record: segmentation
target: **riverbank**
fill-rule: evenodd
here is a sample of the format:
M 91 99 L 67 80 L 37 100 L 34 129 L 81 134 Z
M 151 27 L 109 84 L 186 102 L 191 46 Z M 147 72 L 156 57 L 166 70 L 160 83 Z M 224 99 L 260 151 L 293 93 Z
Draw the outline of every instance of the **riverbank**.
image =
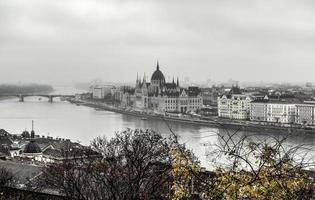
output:
M 220 118 L 213 116 L 201 119 L 198 117 L 184 116 L 180 117 L 168 116 L 160 114 L 141 112 L 140 111 L 128 110 L 121 108 L 112 106 L 104 103 L 92 101 L 82 100 L 79 101 L 69 100 L 70 103 L 74 103 L 80 105 L 91 107 L 96 109 L 109 111 L 123 114 L 130 115 L 140 118 L 144 120 L 148 118 L 153 119 L 157 119 L 167 121 L 182 123 L 196 125 L 200 125 L 207 126 L 215 128 L 222 128 L 235 129 L 244 131 L 263 132 L 270 132 L 293 133 L 298 133 L 315 134 L 315 127 L 290 124 L 271 123 L 263 122 L 250 121 L 240 120 L 235 120 Z

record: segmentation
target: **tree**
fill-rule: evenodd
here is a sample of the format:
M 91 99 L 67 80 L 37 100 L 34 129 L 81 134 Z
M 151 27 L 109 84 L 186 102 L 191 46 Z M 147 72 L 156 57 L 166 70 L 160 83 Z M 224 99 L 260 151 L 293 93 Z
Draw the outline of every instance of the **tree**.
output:
M 236 137 L 237 131 L 232 134 L 226 131 L 224 135 L 219 135 L 219 143 L 211 153 L 224 161 L 225 165 L 217 166 L 212 173 L 203 170 L 194 154 L 177 141 L 177 137 L 174 133 L 168 139 L 150 130 L 128 129 L 118 133 L 111 139 L 100 137 L 94 139 L 90 148 L 78 150 L 74 149 L 68 149 L 64 151 L 65 160 L 44 167 L 42 175 L 37 179 L 38 186 L 44 186 L 58 191 L 63 194 L 69 199 L 81 199 L 85 200 L 104 199 L 130 200 L 137 199 L 170 199 L 174 200 L 205 199 L 213 200 L 226 199 L 258 200 L 281 199 L 312 199 L 314 183 L 309 180 L 309 176 L 303 170 L 306 166 L 305 155 L 299 156 L 300 146 L 293 147 L 287 145 L 284 138 L 270 137 L 261 141 L 256 135 L 247 135 Z
M 25 130 L 25 131 L 22 132 L 21 136 L 24 138 L 30 138 L 30 133 L 29 132 Z
M 0 167 L 0 200 L 5 199 L 5 194 L 4 196 L 5 188 L 9 186 L 14 186 L 14 180 L 15 178 L 11 171 L 10 171 L 3 167 Z
M 1 188 L 5 186 L 9 186 L 13 184 L 14 184 L 14 176 L 11 171 L 10 171 L 3 167 L 0 167 L 0 188 Z
M 94 139 L 91 145 L 92 150 L 102 154 L 99 158 L 92 157 L 91 154 L 86 153 L 80 155 L 71 153 L 72 157 L 59 163 L 55 163 L 44 168 L 42 176 L 37 180 L 37 186 L 44 186 L 57 190 L 65 195 L 70 199 L 164 199 L 168 199 L 171 193 L 172 175 L 172 157 L 170 153 L 174 142 L 174 138 L 164 138 L 159 134 L 150 130 L 133 130 L 129 129 L 122 132 L 116 133 L 115 137 L 109 140 L 107 138 L 101 137 Z
M 264 199 L 268 200 L 277 199 L 312 199 L 314 183 L 310 181 L 309 177 L 303 169 L 309 164 L 305 161 L 305 155 L 299 156 L 299 152 L 300 146 L 291 147 L 285 144 L 286 138 L 279 138 L 270 136 L 262 141 L 258 139 L 257 135 L 245 136 L 238 138 L 233 134 L 220 135 L 220 143 L 212 153 L 217 155 L 222 160 L 223 158 L 226 162 L 225 166 L 216 167 L 215 176 L 209 178 L 205 181 L 200 182 L 204 186 L 201 192 L 202 199 L 225 199 L 229 200 L 240 199 Z
M 196 172 L 197 174 L 200 170 L 200 166 L 199 163 L 195 157 L 192 152 L 186 149 L 185 146 L 178 144 L 180 143 L 175 143 L 175 144 L 171 150 L 172 160 L 172 180 L 173 178 L 172 187 L 172 192 L 171 194 L 172 200 L 177 200 L 193 198 L 192 197 L 194 193 L 194 189 L 193 191 L 194 184 L 193 179 Z
M 96 151 L 101 153 L 105 159 L 107 169 L 104 171 L 111 171 L 106 178 L 113 184 L 108 184 L 108 188 L 111 188 L 111 196 L 117 196 L 117 199 L 159 199 L 164 197 L 168 194 L 171 166 L 170 168 L 171 159 L 169 154 L 171 143 L 171 139 L 164 138 L 159 134 L 150 130 L 143 130 L 139 129 L 135 130 L 127 129 L 129 130 L 119 133 L 117 133 L 115 137 L 109 140 L 105 138 L 97 138 L 92 142 L 92 146 Z

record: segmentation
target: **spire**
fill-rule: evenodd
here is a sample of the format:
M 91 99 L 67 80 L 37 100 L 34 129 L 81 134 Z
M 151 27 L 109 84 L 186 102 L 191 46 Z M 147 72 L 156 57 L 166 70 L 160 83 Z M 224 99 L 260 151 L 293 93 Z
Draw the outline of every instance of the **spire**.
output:
M 157 59 L 157 69 L 159 72 L 159 61 Z
M 177 76 L 177 87 L 179 87 L 179 80 Z
M 136 84 L 138 84 L 139 76 L 138 75 L 138 71 L 137 74 Z
M 174 79 L 174 75 L 173 77 L 173 82 L 171 83 L 175 83 Z
M 32 125 L 31 138 L 34 138 L 35 137 L 34 126 L 34 121 L 32 119 Z
M 146 74 L 144 72 L 143 81 L 144 82 L 146 82 Z

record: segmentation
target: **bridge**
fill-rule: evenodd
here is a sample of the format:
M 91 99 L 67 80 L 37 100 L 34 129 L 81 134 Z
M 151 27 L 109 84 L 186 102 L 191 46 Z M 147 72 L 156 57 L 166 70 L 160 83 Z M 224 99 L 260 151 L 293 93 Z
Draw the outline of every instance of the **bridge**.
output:
M 59 97 L 64 98 L 73 98 L 76 96 L 72 95 L 68 95 L 56 94 L 0 94 L 0 98 L 3 97 L 15 97 L 19 98 L 19 102 L 24 102 L 24 98 L 26 97 L 33 96 L 45 97 L 48 98 L 48 102 L 52 103 L 53 102 L 53 98 Z

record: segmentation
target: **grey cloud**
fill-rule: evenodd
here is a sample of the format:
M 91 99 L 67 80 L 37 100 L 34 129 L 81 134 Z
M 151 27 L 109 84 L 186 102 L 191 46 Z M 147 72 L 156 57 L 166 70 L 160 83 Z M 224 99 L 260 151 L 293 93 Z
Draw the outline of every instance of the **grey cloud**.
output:
M 263 1 L 253 0 L 241 0 L 237 1 L 227 0 L 198 0 L 194 1 L 182 0 L 135 0 L 106 1 L 96 0 L 67 0 L 63 1 L 31 0 L 27 1 L 17 0 L 1 0 L 0 5 L 0 70 L 10 73 L 10 79 L 0 74 L 0 80 L 5 81 L 19 80 L 27 82 L 37 80 L 42 82 L 49 80 L 54 83 L 59 82 L 89 81 L 97 77 L 112 81 L 133 81 L 133 74 L 144 72 L 148 74 L 154 70 L 155 59 L 159 58 L 164 65 L 163 69 L 167 76 L 190 76 L 192 80 L 199 81 L 206 80 L 209 76 L 216 80 L 224 80 L 231 78 L 242 80 L 257 80 L 278 81 L 289 80 L 296 81 L 311 80 L 312 76 L 299 75 L 300 70 L 312 70 L 315 60 L 314 56 L 315 28 L 315 6 L 313 1 L 309 0 L 296 1 L 290 0 Z M 282 76 L 286 68 L 291 71 Z M 53 76 L 51 72 L 61 72 Z

